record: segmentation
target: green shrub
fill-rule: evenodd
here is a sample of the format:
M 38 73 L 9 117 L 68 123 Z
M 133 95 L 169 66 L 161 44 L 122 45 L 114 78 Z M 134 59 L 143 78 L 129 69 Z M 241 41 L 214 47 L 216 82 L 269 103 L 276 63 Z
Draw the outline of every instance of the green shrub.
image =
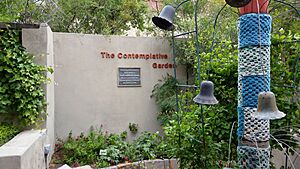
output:
M 100 130 L 92 130 L 85 137 L 83 134 L 75 138 L 73 138 L 71 133 L 66 141 L 60 141 L 56 144 L 55 148 L 55 152 L 53 158 L 53 163 L 63 164 L 65 163 L 72 166 L 83 165 L 91 165 L 97 167 L 106 167 L 111 165 L 115 165 L 119 163 L 150 159 L 161 158 L 166 157 L 166 149 L 167 145 L 164 143 L 162 138 L 156 133 L 152 133 L 146 132 L 142 133 L 140 137 L 136 140 L 131 143 L 125 141 L 127 134 L 126 132 L 121 133 L 120 135 L 116 134 L 112 134 L 104 133 Z M 100 154 L 100 151 L 105 152 L 104 154 Z
M 152 93 L 151 97 L 154 97 L 156 102 L 160 109 L 160 112 L 158 112 L 158 119 L 163 125 L 168 122 L 170 118 L 169 117 L 173 115 L 171 114 L 174 114 L 176 102 L 175 99 L 175 93 L 177 80 L 169 74 L 161 80 L 159 80 L 159 83 L 157 83 L 152 91 Z
M 138 124 L 134 123 L 129 123 L 129 127 L 128 125 L 130 131 L 131 131 L 132 134 L 136 134 L 138 131 Z
M 206 157 L 209 168 L 218 168 L 218 160 L 228 161 L 228 146 L 231 127 L 234 121 L 235 125 L 232 140 L 230 147 L 231 151 L 231 160 L 237 159 L 236 149 L 238 142 L 235 132 L 237 127 L 237 96 L 238 68 L 237 47 L 232 41 L 224 41 L 214 46 L 212 53 L 208 51 L 201 53 L 201 76 L 203 80 L 208 79 L 214 82 L 215 88 L 215 96 L 219 101 L 219 105 L 209 106 L 203 106 L 205 122 L 205 139 L 207 147 L 206 155 L 202 145 L 203 138 L 201 135 L 202 132 L 201 119 L 198 105 L 192 101 L 199 91 L 189 90 L 181 91 L 179 98 L 180 112 L 176 113 L 160 113 L 160 119 L 167 119 L 163 124 L 165 134 L 166 134 L 167 145 L 171 145 L 174 149 L 169 153 L 181 159 L 181 168 L 203 168 L 204 164 L 203 162 Z M 285 41 L 290 42 L 300 39 L 300 35 L 282 31 L 278 34 L 273 34 L 271 50 L 271 90 L 275 93 L 277 101 L 277 105 L 280 110 L 286 113 L 286 117 L 279 120 L 272 121 L 271 126 L 271 134 L 275 137 L 286 147 L 290 146 L 296 149 L 297 143 L 293 135 L 298 133 L 300 120 L 299 80 L 300 76 L 300 68 L 295 67 L 299 61 L 300 43 L 281 43 Z M 174 89 L 160 88 L 156 86 L 165 86 L 171 83 L 167 80 L 173 77 L 169 77 L 168 79 L 164 79 L 165 83 L 163 82 L 155 86 L 155 96 L 164 96 L 164 93 L 173 92 L 175 96 Z M 281 148 L 277 142 L 271 138 L 270 142 L 273 150 L 275 148 Z M 212 58 L 209 76 L 207 70 L 211 54 Z M 166 100 L 169 102 L 175 102 L 175 98 L 173 95 L 173 100 Z M 194 46 L 190 46 L 187 50 L 192 50 Z M 171 110 L 176 107 L 170 107 Z M 163 108 L 159 103 L 159 107 Z M 172 99 L 172 96 L 167 97 Z
M 231 41 L 224 41 L 214 47 L 213 53 L 207 52 L 201 52 L 201 64 L 202 70 L 201 76 L 203 80 L 209 78 L 215 85 L 215 96 L 219 101 L 219 105 L 209 106 L 203 106 L 204 113 L 205 133 L 206 150 L 204 149 L 202 132 L 201 117 L 199 106 L 193 102 L 193 98 L 198 94 L 199 90 L 191 89 L 185 89 L 179 92 L 179 102 L 180 112 L 174 112 L 175 98 L 175 88 L 176 80 L 172 77 L 164 78 L 164 81 L 154 88 L 155 93 L 154 97 L 159 96 L 159 101 L 164 99 L 168 102 L 174 102 L 173 107 L 168 107 L 173 113 L 160 113 L 158 118 L 164 119 L 163 128 L 166 135 L 167 146 L 172 147 L 168 149 L 168 155 L 180 158 L 181 166 L 183 168 L 204 168 L 204 160 L 206 159 L 209 168 L 218 168 L 218 164 L 219 160 L 227 161 L 228 151 L 228 143 L 230 135 L 231 124 L 237 119 L 236 106 L 237 108 L 237 48 L 233 45 Z M 233 137 L 231 149 L 234 160 L 236 156 L 237 137 Z M 193 49 L 193 43 L 187 42 L 190 50 Z M 163 98 L 164 93 L 170 93 L 169 98 Z M 207 74 L 207 69 L 210 65 L 210 75 Z M 209 65 L 211 54 L 212 56 L 212 63 Z M 163 110 L 164 110 L 161 104 L 157 105 Z M 197 63 L 197 58 L 195 58 L 195 63 Z M 167 88 L 164 86 L 173 86 Z
M 20 124 L 24 126 L 35 124 L 42 118 L 41 114 L 45 112 L 45 108 L 46 104 L 45 99 L 45 94 L 42 87 L 47 81 L 45 74 L 47 70 L 46 67 L 35 64 L 33 60 L 33 55 L 29 54 L 21 44 L 20 31 L 14 30 L 0 30 L 0 99 L 0 113 L 10 114 L 13 117 L 18 117 Z M 50 71 L 53 71 L 51 69 L 47 69 Z
M 17 127 L 11 124 L 3 123 L 1 123 L 0 126 L 0 146 L 1 146 L 11 139 L 20 132 L 20 129 Z
M 284 42 L 289 42 L 296 41 L 300 39 L 300 34 L 294 34 L 290 31 L 285 31 L 282 29 L 280 29 L 278 34 L 273 34 L 272 38 L 271 55 L 271 90 L 276 96 L 277 107 L 278 107 L 280 111 L 286 113 L 286 117 L 279 120 L 275 120 L 271 122 L 271 133 L 273 137 L 274 137 L 285 146 L 291 146 L 294 148 L 299 146 L 297 141 L 294 137 L 294 134 L 299 134 L 300 114 L 300 101 L 299 97 L 300 81 L 300 68 L 297 69 L 297 63 L 299 67 L 300 65 L 299 55 L 300 51 L 300 42 L 288 43 L 281 43 Z M 272 148 L 281 148 L 275 139 L 271 139 Z

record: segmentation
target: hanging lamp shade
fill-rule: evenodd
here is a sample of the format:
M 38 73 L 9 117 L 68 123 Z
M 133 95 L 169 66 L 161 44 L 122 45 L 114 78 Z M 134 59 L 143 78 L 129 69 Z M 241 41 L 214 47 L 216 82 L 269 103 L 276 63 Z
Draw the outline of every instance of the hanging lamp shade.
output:
M 200 89 L 200 93 L 192 100 L 195 102 L 199 104 L 205 104 L 210 105 L 217 104 L 218 102 L 214 95 L 214 84 L 210 81 L 203 81 L 201 84 Z
M 240 15 L 251 13 L 266 13 L 264 14 L 268 13 L 269 0 L 251 0 L 251 2 L 244 6 L 240 8 L 239 9 Z
M 250 3 L 251 0 L 225 0 L 227 4 L 231 6 L 232 7 L 236 7 L 237 8 L 245 6 L 249 3 Z
M 152 22 L 158 27 L 165 30 L 172 30 L 174 29 L 173 20 L 173 19 L 175 15 L 175 9 L 174 7 L 170 5 L 166 5 L 162 10 L 159 16 L 158 17 L 156 16 L 152 18 Z
M 257 112 L 254 113 L 253 116 L 259 119 L 271 120 L 276 119 L 280 119 L 284 117 L 285 117 L 286 114 L 278 110 L 276 103 L 276 99 L 274 93 L 270 92 L 260 92 L 258 96 L 258 103 Z

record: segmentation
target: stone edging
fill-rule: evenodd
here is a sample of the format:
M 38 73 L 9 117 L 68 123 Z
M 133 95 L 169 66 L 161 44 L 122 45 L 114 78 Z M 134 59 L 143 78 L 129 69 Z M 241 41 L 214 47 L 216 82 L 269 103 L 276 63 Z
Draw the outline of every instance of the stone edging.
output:
M 159 159 L 155 159 L 157 160 L 145 160 L 132 163 L 127 163 L 121 164 L 114 166 L 103 168 L 100 169 L 179 169 L 178 160 L 176 159 L 163 159 L 165 160 Z

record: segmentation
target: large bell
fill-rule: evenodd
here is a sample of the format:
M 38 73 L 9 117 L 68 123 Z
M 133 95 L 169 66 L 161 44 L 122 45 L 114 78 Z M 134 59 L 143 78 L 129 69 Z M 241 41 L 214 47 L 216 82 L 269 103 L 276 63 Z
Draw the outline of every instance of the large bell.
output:
M 225 0 L 227 4 L 231 6 L 232 7 L 240 8 L 241 7 L 245 6 L 250 3 L 251 0 Z
M 284 117 L 285 117 L 286 114 L 278 110 L 276 103 L 276 99 L 274 93 L 270 92 L 260 92 L 258 98 L 258 103 L 257 112 L 254 113 L 253 116 L 259 119 L 271 120 L 276 119 L 280 119 Z
M 200 93 L 192 100 L 195 102 L 201 104 L 206 104 L 208 105 L 217 104 L 218 102 L 214 95 L 214 84 L 210 81 L 203 81 L 201 84 L 200 89 Z
M 156 16 L 152 18 L 152 22 L 157 26 L 162 29 L 167 30 L 172 30 L 174 29 L 173 20 L 173 19 L 175 15 L 175 9 L 174 7 L 170 5 L 166 5 L 163 9 L 159 16 L 158 17 Z

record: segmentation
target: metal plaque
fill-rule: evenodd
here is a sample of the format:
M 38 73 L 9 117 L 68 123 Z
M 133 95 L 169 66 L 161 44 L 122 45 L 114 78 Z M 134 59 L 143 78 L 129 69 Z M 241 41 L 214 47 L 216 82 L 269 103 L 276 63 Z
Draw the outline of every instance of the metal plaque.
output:
M 118 82 L 118 86 L 123 87 L 137 87 L 141 86 L 140 68 L 119 68 Z

